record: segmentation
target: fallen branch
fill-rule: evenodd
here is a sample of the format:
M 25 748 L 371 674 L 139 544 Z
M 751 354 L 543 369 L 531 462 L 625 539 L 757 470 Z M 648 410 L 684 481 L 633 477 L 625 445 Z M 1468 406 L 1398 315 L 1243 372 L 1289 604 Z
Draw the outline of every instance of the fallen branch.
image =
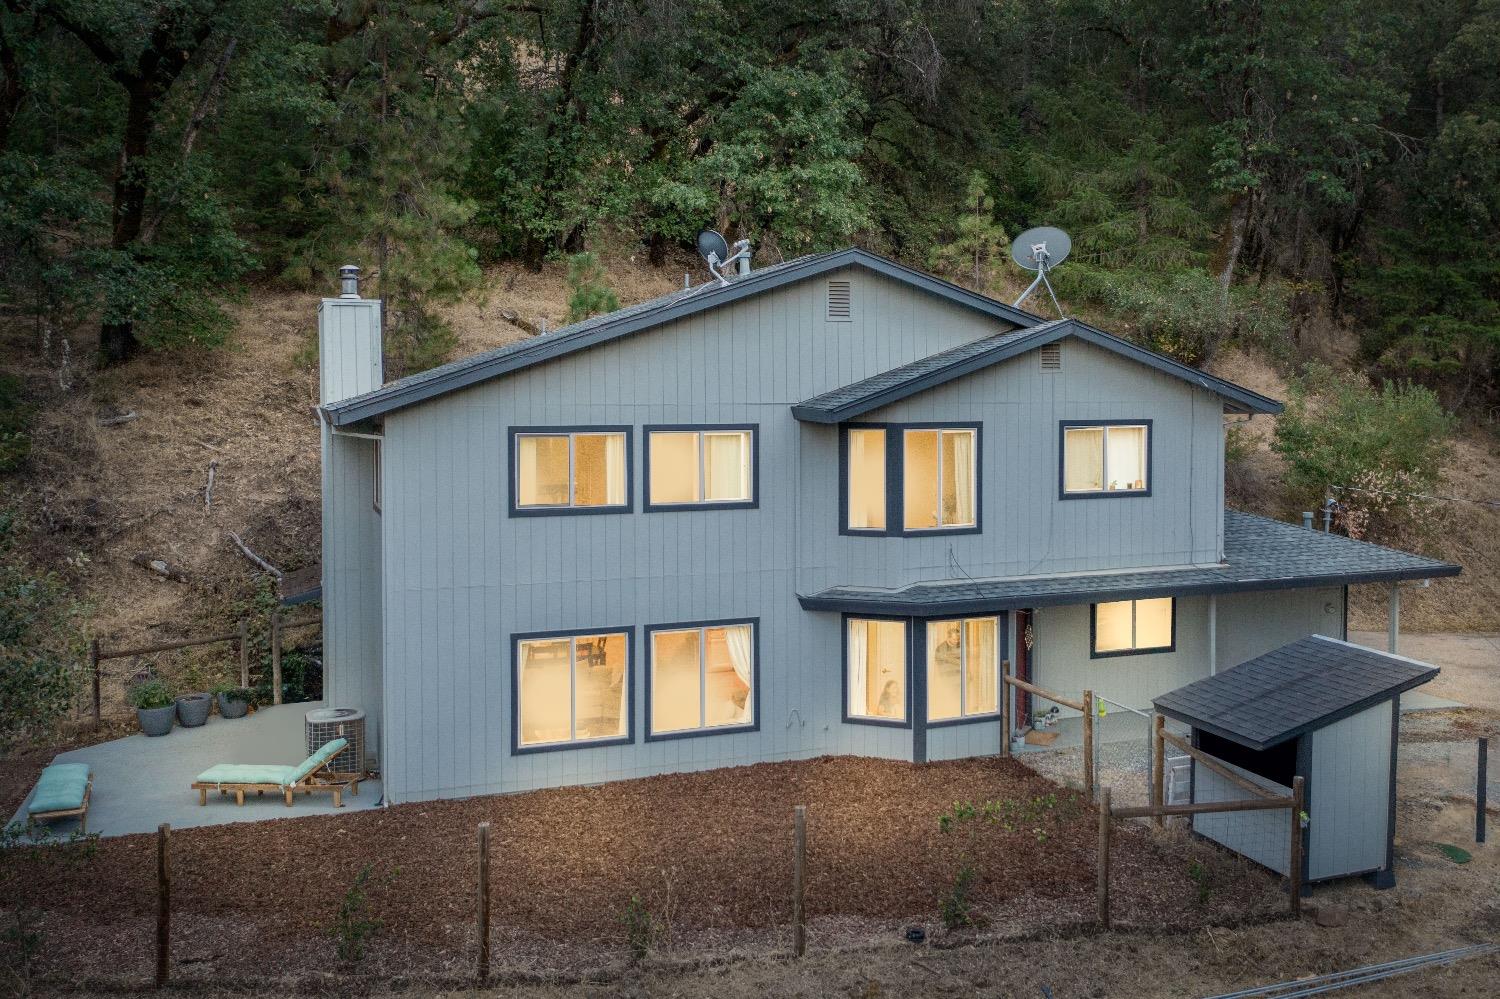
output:
M 138 414 L 133 410 L 124 414 L 108 417 L 98 419 L 96 424 L 100 427 L 107 427 L 119 425 L 133 421 L 139 418 Z
M 211 460 L 208 467 L 206 485 L 204 489 L 204 506 L 206 512 L 211 510 L 213 490 L 217 466 L 218 464 L 217 460 Z
M 253 552 L 237 533 L 230 532 L 229 537 L 247 559 L 279 581 L 283 578 L 283 572 Z
M 529 336 L 536 336 L 542 331 L 537 325 L 521 317 L 514 310 L 502 309 L 498 312 L 504 320 L 526 332 Z
M 143 552 L 133 556 L 131 560 L 133 564 L 173 581 L 187 583 L 189 579 L 187 572 L 183 567 L 161 558 L 156 558 Z

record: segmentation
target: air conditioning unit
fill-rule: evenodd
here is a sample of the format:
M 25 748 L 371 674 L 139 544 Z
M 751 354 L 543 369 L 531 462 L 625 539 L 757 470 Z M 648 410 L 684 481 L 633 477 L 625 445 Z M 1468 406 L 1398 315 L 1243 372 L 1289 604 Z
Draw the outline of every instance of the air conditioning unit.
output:
M 322 708 L 309 711 L 304 715 L 308 756 L 333 739 L 344 738 L 349 745 L 330 762 L 329 770 L 336 774 L 359 775 L 367 774 L 365 728 L 365 711 L 351 708 Z

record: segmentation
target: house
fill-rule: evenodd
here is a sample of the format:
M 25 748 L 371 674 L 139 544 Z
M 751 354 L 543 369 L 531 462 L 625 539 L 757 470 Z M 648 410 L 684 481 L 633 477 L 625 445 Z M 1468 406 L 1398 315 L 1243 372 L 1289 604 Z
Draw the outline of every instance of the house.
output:
M 1457 566 L 1224 509 L 1225 420 L 1280 411 L 1279 403 L 1074 320 L 1048 321 L 858 249 L 810 256 L 689 289 L 382 385 L 378 303 L 359 299 L 354 275 L 320 310 L 325 647 L 328 702 L 366 710 L 389 801 L 512 791 L 835 753 L 924 761 L 998 752 L 1001 663 L 1038 684 L 1075 694 L 1086 686 L 1129 706 L 1312 633 L 1345 638 L 1348 584 L 1378 581 L 1395 584 L 1457 574 Z

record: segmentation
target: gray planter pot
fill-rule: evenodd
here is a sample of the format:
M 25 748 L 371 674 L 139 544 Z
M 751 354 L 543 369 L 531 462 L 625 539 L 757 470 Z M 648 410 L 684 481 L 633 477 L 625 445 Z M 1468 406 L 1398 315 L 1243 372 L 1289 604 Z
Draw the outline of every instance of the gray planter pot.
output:
M 176 711 L 179 722 L 185 727 L 196 727 L 204 725 L 211 710 L 213 701 L 210 695 L 206 693 L 197 693 L 176 698 Z
M 248 702 L 241 700 L 231 700 L 223 694 L 218 694 L 217 699 L 220 716 L 225 719 L 236 719 L 244 717 L 248 711 Z
M 151 737 L 167 735 L 172 730 L 176 716 L 177 710 L 175 704 L 166 707 L 154 708 L 138 708 L 137 713 L 139 725 L 144 734 Z

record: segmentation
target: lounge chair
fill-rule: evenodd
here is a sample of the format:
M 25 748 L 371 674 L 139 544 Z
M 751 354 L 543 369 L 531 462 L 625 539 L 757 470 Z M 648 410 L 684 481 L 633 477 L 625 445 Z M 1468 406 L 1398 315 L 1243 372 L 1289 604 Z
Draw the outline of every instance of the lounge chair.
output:
M 87 814 L 91 795 L 92 777 L 88 764 L 51 764 L 44 769 L 27 807 L 28 823 L 75 816 L 79 818 L 79 832 L 86 833 Z
M 218 790 L 222 796 L 234 793 L 237 805 L 243 805 L 246 792 L 254 790 L 259 796 L 268 790 L 283 793 L 287 807 L 292 805 L 294 792 L 300 791 L 310 795 L 313 791 L 332 790 L 335 807 L 342 807 L 342 793 L 346 788 L 357 796 L 360 775 L 333 774 L 327 769 L 329 764 L 348 744 L 344 738 L 337 738 L 325 744 L 297 766 L 267 765 L 219 764 L 200 774 L 190 787 L 200 792 L 200 805 L 206 805 L 209 790 Z

